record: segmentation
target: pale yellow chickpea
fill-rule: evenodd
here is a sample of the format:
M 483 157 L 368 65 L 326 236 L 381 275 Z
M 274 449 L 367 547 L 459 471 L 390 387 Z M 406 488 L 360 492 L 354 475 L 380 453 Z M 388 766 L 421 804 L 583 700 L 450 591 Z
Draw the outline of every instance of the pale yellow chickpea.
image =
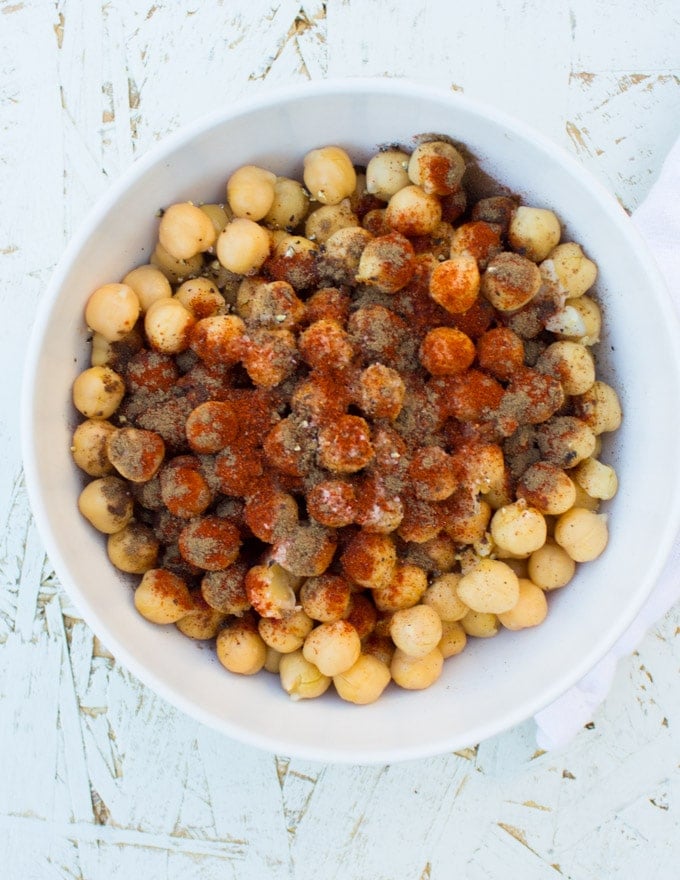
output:
M 296 578 L 276 563 L 255 565 L 248 570 L 245 581 L 246 592 L 251 605 L 262 618 L 284 618 L 294 611 L 297 601 L 295 590 L 297 583 Z
M 540 356 L 536 364 L 536 369 L 558 379 L 561 383 L 565 394 L 570 396 L 583 394 L 591 388 L 595 380 L 595 363 L 592 355 L 585 345 L 564 339 L 551 344 Z
M 178 259 L 167 251 L 160 242 L 156 245 L 149 262 L 164 274 L 170 283 L 175 284 L 180 283 L 188 278 L 197 276 L 203 268 L 203 255 L 199 253 L 187 259 Z
M 598 511 L 601 505 L 600 499 L 589 495 L 585 489 L 576 482 L 574 482 L 575 492 L 575 498 L 572 507 L 582 508 L 596 512 Z
M 223 666 L 231 672 L 246 675 L 253 675 L 260 671 L 264 666 L 267 654 L 267 647 L 258 632 L 252 620 L 246 617 L 229 619 L 224 628 L 217 634 L 215 646 L 218 659 Z
M 584 345 L 591 346 L 600 341 L 602 322 L 601 310 L 597 302 L 587 295 L 576 298 L 567 299 L 562 309 L 546 321 L 546 329 L 550 330 L 555 336 L 579 342 Z
M 509 240 L 513 250 L 517 251 L 536 263 L 543 261 L 559 242 L 561 235 L 561 226 L 558 218 L 551 210 L 527 206 L 520 206 L 514 212 L 511 219 L 508 234 Z
M 528 561 L 527 572 L 529 579 L 543 590 L 549 591 L 566 586 L 573 578 L 576 568 L 576 564 L 566 551 L 552 540 L 548 540 L 543 547 L 531 554 Z
M 344 149 L 336 146 L 327 146 L 310 151 L 306 154 L 303 161 L 303 177 L 305 185 L 312 197 L 323 204 L 335 205 L 352 194 L 356 185 L 356 173 L 350 158 Z
M 528 575 L 528 564 L 530 557 L 514 558 L 505 556 L 502 561 L 514 571 L 518 578 L 527 577 Z
M 395 611 L 412 607 L 418 603 L 427 589 L 427 574 L 424 569 L 416 565 L 407 563 L 402 565 L 397 565 L 391 580 L 384 587 L 374 587 L 372 591 L 373 599 L 379 611 Z
M 221 265 L 233 273 L 246 275 L 251 274 L 260 268 L 269 255 L 271 246 L 271 239 L 267 230 L 252 220 L 244 217 L 238 217 L 229 222 L 218 238 L 216 245 L 216 255 Z
M 145 264 L 130 271 L 123 279 L 123 283 L 132 288 L 137 295 L 142 312 L 146 311 L 151 304 L 158 299 L 172 296 L 172 289 L 167 278 L 159 268 L 150 264 Z
M 109 283 L 98 288 L 90 295 L 85 308 L 85 320 L 88 327 L 102 335 L 107 341 L 113 342 L 120 340 L 132 330 L 141 312 L 140 301 L 135 291 L 128 284 Z
M 590 389 L 575 399 L 575 410 L 578 417 L 589 426 L 595 435 L 616 430 L 620 427 L 622 420 L 622 412 L 620 402 L 616 391 L 605 382 L 599 380 L 594 382 Z
M 507 612 L 499 614 L 498 618 L 502 626 L 512 631 L 536 626 L 543 622 L 547 615 L 548 607 L 545 592 L 538 586 L 528 579 L 519 579 L 519 598 L 515 606 Z
M 229 221 L 233 216 L 231 209 L 226 205 L 211 203 L 200 205 L 200 209 L 209 217 L 215 229 L 216 236 L 219 235 Z
M 436 196 L 425 192 L 421 187 L 411 184 L 396 192 L 389 200 L 385 213 L 385 220 L 388 226 L 406 236 L 427 235 L 435 230 L 441 221 L 442 211 L 440 202 Z
M 492 613 L 475 611 L 471 609 L 461 620 L 460 623 L 467 636 L 478 638 L 490 638 L 498 634 L 500 627 L 497 615 Z
M 422 604 L 432 607 L 437 613 L 441 620 L 445 622 L 452 622 L 461 620 L 468 611 L 468 606 L 458 597 L 457 588 L 461 578 L 461 574 L 450 572 L 436 577 L 424 593 L 421 600 Z
M 73 402 L 76 409 L 88 419 L 108 419 L 118 408 L 123 398 L 125 391 L 125 384 L 120 375 L 107 366 L 93 366 L 80 373 L 74 381 L 72 391 Z
M 381 695 L 391 680 L 390 668 L 373 654 L 361 654 L 355 663 L 348 669 L 343 672 L 333 676 L 333 684 L 338 695 L 344 700 L 359 705 L 365 705 L 375 702 Z
M 196 640 L 212 640 L 217 636 L 228 615 L 218 611 L 207 604 L 199 591 L 190 591 L 193 605 L 192 609 L 175 623 L 176 628 L 186 637 Z
M 115 350 L 113 344 L 106 339 L 101 333 L 93 332 L 90 347 L 90 366 L 111 366 L 115 357 Z
M 349 199 L 344 199 L 336 205 L 324 205 L 309 213 L 305 222 L 305 237 L 319 244 L 324 244 L 333 234 L 341 229 L 358 227 L 359 223 L 357 215 L 352 211 Z
M 544 544 L 547 532 L 544 516 L 535 508 L 527 506 L 526 502 L 520 500 L 497 510 L 493 515 L 490 525 L 491 535 L 496 546 L 518 556 L 529 554 Z
M 431 141 L 418 145 L 410 156 L 408 167 L 408 176 L 413 183 L 421 186 L 425 192 L 441 196 L 449 195 L 457 190 L 464 174 L 466 165 L 463 157 L 457 149 L 447 142 L 441 141 Z
M 467 643 L 467 635 L 461 623 L 456 621 L 442 621 L 442 635 L 438 647 L 445 659 L 457 655 L 463 651 Z
M 302 648 L 306 636 L 313 630 L 314 622 L 303 610 L 295 610 L 281 618 L 261 618 L 258 622 L 258 631 L 267 646 L 275 649 L 282 654 L 287 654 Z
M 150 344 L 155 350 L 168 354 L 176 354 L 185 350 L 189 347 L 190 335 L 196 320 L 189 310 L 176 298 L 164 298 L 158 300 L 151 305 L 144 316 L 144 327 L 147 338 Z
M 146 619 L 153 623 L 160 625 L 175 623 L 192 610 L 193 604 L 189 590 L 184 580 L 178 576 L 164 569 L 149 569 L 143 576 L 134 593 L 134 604 L 137 611 Z
M 136 574 L 143 574 L 156 565 L 160 544 L 150 527 L 140 523 L 131 522 L 122 529 L 110 535 L 107 541 L 107 552 L 109 559 L 114 566 L 124 572 Z
M 569 298 L 578 298 L 587 292 L 595 283 L 597 276 L 597 267 L 595 263 L 586 257 L 580 245 L 574 242 L 567 242 L 557 245 L 550 253 L 546 261 L 541 265 L 541 269 L 549 279 L 557 281 L 561 293 L 565 294 Z
M 274 200 L 263 221 L 269 228 L 276 230 L 291 230 L 296 228 L 307 216 L 309 209 L 309 196 L 300 182 L 286 177 L 277 177 L 274 186 Z
M 380 199 L 386 202 L 398 191 L 411 183 L 408 173 L 409 154 L 397 149 L 388 149 L 378 153 L 371 158 L 366 168 L 366 191 Z
M 573 508 L 558 519 L 555 528 L 555 540 L 569 555 L 576 562 L 587 562 L 596 559 L 605 550 L 608 540 L 607 515 L 597 513 L 581 508 Z
M 280 664 L 281 660 L 284 655 L 275 649 L 267 646 L 265 663 L 264 664 L 264 669 L 268 672 L 278 675 L 280 674 Z
M 461 577 L 457 587 L 458 596 L 471 610 L 485 613 L 498 614 L 509 610 L 518 602 L 519 592 L 519 585 L 517 576 L 511 568 L 502 561 L 487 558 L 479 561 L 475 567 Z
M 105 476 L 91 481 L 81 492 L 78 501 L 78 508 L 82 515 L 99 531 L 105 534 L 112 534 L 124 528 L 130 521 L 133 515 L 133 500 L 127 484 L 124 480 L 114 476 Z
M 414 657 L 409 655 L 397 648 L 394 653 L 391 663 L 390 670 L 392 678 L 398 686 L 410 690 L 419 690 L 428 688 L 438 680 L 442 673 L 444 657 L 440 649 L 436 647 L 423 657 Z
M 279 666 L 280 681 L 283 688 L 293 700 L 312 699 L 321 696 L 330 686 L 332 681 L 331 677 L 322 673 L 316 665 L 305 658 L 302 651 L 298 650 L 280 657 Z
M 161 218 L 158 231 L 159 241 L 162 246 L 171 256 L 181 260 L 187 260 L 207 250 L 215 243 L 216 234 L 215 229 L 211 220 L 200 208 L 188 202 L 171 205 L 165 210 Z
M 608 500 L 614 497 L 618 488 L 618 479 L 614 468 L 594 458 L 587 458 L 574 469 L 574 478 L 577 484 L 590 496 L 597 499 Z
M 227 201 L 235 217 L 247 218 L 253 221 L 262 220 L 270 210 L 274 202 L 276 177 L 272 172 L 255 165 L 246 165 L 237 169 L 229 178 L 227 184 Z
M 106 447 L 107 440 L 118 429 L 108 421 L 103 419 L 87 419 L 79 424 L 74 431 L 71 448 L 71 452 L 76 465 L 90 476 L 99 477 L 112 473 L 114 469 L 112 464 L 108 458 Z
M 223 314 L 226 310 L 227 306 L 224 298 L 213 281 L 204 277 L 199 277 L 182 282 L 175 293 L 175 298 L 197 319 Z
M 408 608 L 396 611 L 391 618 L 389 629 L 390 635 L 396 647 L 411 657 L 422 658 L 431 652 L 438 644 L 442 636 L 442 621 L 434 608 L 428 605 L 419 604 Z
M 348 622 L 344 620 L 327 623 L 323 623 L 314 628 L 305 639 L 302 651 L 304 658 L 315 665 L 323 674 L 332 677 L 346 671 L 356 662 L 361 652 L 361 641 L 355 628 Z

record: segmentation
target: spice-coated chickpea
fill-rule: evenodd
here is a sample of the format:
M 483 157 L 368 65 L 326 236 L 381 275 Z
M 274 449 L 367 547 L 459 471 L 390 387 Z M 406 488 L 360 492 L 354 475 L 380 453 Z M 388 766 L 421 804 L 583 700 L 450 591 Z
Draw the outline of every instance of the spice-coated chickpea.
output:
M 118 429 L 110 422 L 103 419 L 87 419 L 79 424 L 74 431 L 71 447 L 71 451 L 75 464 L 89 475 L 95 477 L 100 477 L 111 473 L 114 469 L 107 455 L 106 445 L 108 437 Z
M 175 623 L 192 610 L 193 604 L 186 582 L 178 576 L 164 569 L 149 569 L 144 574 L 134 593 L 134 605 L 138 612 L 149 621 L 161 625 Z
M 412 182 L 421 186 L 425 192 L 441 196 L 449 195 L 455 192 L 460 185 L 466 166 L 464 158 L 456 148 L 444 141 L 432 141 L 418 145 L 410 156 L 408 168 L 408 176 Z
M 405 236 L 427 235 L 434 231 L 442 219 L 442 211 L 440 202 L 436 196 L 425 192 L 421 187 L 412 184 L 401 189 L 390 198 L 385 213 L 385 220 L 388 226 Z
M 246 325 L 238 316 L 231 314 L 225 315 L 216 315 L 200 319 L 193 325 L 190 335 L 190 348 L 207 364 L 217 364 L 232 365 L 238 362 L 243 355 L 246 332 Z
M 423 596 L 427 588 L 427 574 L 424 569 L 416 565 L 408 563 L 397 566 L 391 579 L 386 585 L 374 587 L 372 593 L 375 604 L 379 611 L 397 611 L 415 606 Z
M 294 587 L 296 582 L 290 573 L 277 564 L 268 565 L 260 564 L 250 568 L 245 579 L 245 587 L 249 602 L 262 618 L 281 618 L 294 610 L 297 602 Z
M 227 616 L 207 604 L 199 590 L 191 590 L 192 609 L 175 623 L 176 628 L 184 635 L 195 640 L 211 640 L 216 638 Z
M 110 535 L 107 541 L 107 552 L 109 559 L 115 567 L 127 573 L 142 574 L 156 565 L 160 544 L 150 527 L 140 523 L 131 522 L 122 529 Z
M 349 578 L 361 586 L 368 587 L 373 589 L 386 586 L 390 583 L 395 574 L 397 556 L 394 541 L 387 535 L 374 534 L 360 531 L 349 541 L 340 558 L 343 569 Z
M 349 612 L 352 595 L 352 587 L 350 581 L 338 575 L 330 574 L 323 574 L 316 577 L 308 578 L 303 584 L 300 590 L 299 599 L 302 608 L 309 617 L 317 621 L 326 623 L 345 618 Z
M 302 648 L 305 639 L 312 630 L 314 625 L 313 620 L 302 610 L 295 610 L 281 618 L 274 618 L 262 617 L 258 623 L 258 631 L 267 646 L 273 648 L 282 654 L 287 654 Z
M 114 476 L 105 476 L 94 480 L 87 484 L 80 494 L 78 501 L 78 507 L 82 515 L 99 531 L 106 534 L 113 534 L 126 526 L 133 517 L 133 500 L 128 487 L 124 480 Z
M 213 315 L 222 314 L 226 311 L 227 306 L 224 298 L 213 281 L 203 276 L 185 281 L 180 285 L 175 294 L 176 299 L 197 319 L 208 317 Z
M 360 256 L 356 278 L 356 283 L 368 285 L 380 292 L 393 295 L 407 285 L 413 276 L 415 269 L 415 253 L 412 245 L 406 237 L 398 232 L 393 232 L 387 235 L 376 237 L 367 242 Z
M 468 336 L 455 328 L 449 327 L 435 327 L 427 333 L 420 346 L 419 357 L 421 364 L 434 376 L 451 375 L 463 372 L 471 366 L 476 356 L 475 345 Z
M 332 235 L 341 229 L 358 227 L 359 223 L 358 217 L 352 210 L 349 199 L 343 199 L 339 204 L 329 205 L 323 205 L 308 214 L 305 223 L 305 237 L 319 244 L 325 244 Z
M 379 363 L 374 363 L 365 368 L 358 376 L 356 391 L 356 402 L 363 412 L 372 418 L 386 418 L 392 421 L 397 418 L 402 409 L 406 394 L 406 387 L 399 373 L 392 368 Z
M 483 294 L 496 309 L 502 312 L 512 312 L 524 306 L 534 298 L 540 289 L 542 279 L 538 267 L 528 258 L 518 253 L 504 251 L 492 258 L 483 274 L 481 281 L 481 290 Z
M 586 392 L 575 399 L 575 413 L 592 431 L 596 435 L 617 430 L 621 426 L 622 416 L 621 405 L 615 390 L 605 382 L 598 380 Z
M 563 340 L 553 343 L 546 348 L 539 357 L 536 363 L 536 369 L 557 378 L 561 383 L 566 395 L 570 396 L 583 394 L 591 388 L 595 380 L 595 362 L 590 352 L 584 345 L 572 341 Z

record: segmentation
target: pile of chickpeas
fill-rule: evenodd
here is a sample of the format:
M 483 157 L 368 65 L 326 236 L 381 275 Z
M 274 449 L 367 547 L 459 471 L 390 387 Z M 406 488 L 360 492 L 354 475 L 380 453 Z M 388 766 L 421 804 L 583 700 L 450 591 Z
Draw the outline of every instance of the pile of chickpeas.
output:
M 235 674 L 274 673 L 293 700 L 320 696 L 332 685 L 341 699 L 360 704 L 376 701 L 391 681 L 406 689 L 424 689 L 439 679 L 445 659 L 463 652 L 468 639 L 536 626 L 548 615 L 548 594 L 569 584 L 578 565 L 598 558 L 608 544 L 607 517 L 598 507 L 617 493 L 616 471 L 600 459 L 602 434 L 618 429 L 622 411 L 614 388 L 597 378 L 592 348 L 600 339 L 601 311 L 591 291 L 598 270 L 577 242 L 563 241 L 560 220 L 550 209 L 528 206 L 504 192 L 471 200 L 463 151 L 445 138 L 420 142 L 414 149 L 382 148 L 360 169 L 340 146 L 324 146 L 305 155 L 302 182 L 251 164 L 236 169 L 226 183 L 225 201 L 212 204 L 176 203 L 159 212 L 158 239 L 150 261 L 90 293 L 84 317 L 92 336 L 91 364 L 73 383 L 73 402 L 81 418 L 71 441 L 74 462 L 90 478 L 77 500 L 81 514 L 107 538 L 108 557 L 119 570 L 137 576 L 133 604 L 146 619 L 199 640 L 214 640 L 219 663 Z

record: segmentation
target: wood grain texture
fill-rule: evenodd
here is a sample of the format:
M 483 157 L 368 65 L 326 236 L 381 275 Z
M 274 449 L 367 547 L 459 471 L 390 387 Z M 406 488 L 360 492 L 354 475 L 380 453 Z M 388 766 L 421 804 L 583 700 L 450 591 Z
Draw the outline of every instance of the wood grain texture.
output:
M 678 129 L 680 114 L 680 17 L 674 0 L 576 0 L 564 5 L 531 0 L 481 0 L 476 4 L 434 0 L 402 4 L 394 0 L 216 0 L 212 3 L 121 0 L 0 0 L 0 303 L 3 312 L 0 397 L 0 517 L 0 875 L 8 880 L 154 878 L 268 880 L 316 877 L 322 880 L 435 880 L 522 877 L 526 880 L 677 877 L 680 840 L 678 764 L 680 613 L 672 611 L 620 667 L 611 695 L 589 728 L 561 753 L 537 752 L 532 722 L 456 754 L 386 767 L 328 766 L 272 755 L 235 743 L 185 717 L 136 681 L 92 634 L 54 577 L 32 520 L 23 488 L 18 421 L 21 361 L 36 305 L 65 243 L 96 199 L 132 161 L 172 130 L 235 99 L 280 84 L 332 76 L 406 76 L 464 92 L 526 120 L 576 155 L 631 210 L 644 198 Z

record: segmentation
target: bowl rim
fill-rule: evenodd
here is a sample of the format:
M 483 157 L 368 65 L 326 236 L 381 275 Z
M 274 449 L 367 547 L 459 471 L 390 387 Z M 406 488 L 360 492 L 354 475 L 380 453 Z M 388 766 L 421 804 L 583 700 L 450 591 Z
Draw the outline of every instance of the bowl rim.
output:
M 272 752 L 325 762 L 361 764 L 385 763 L 433 756 L 451 749 L 451 742 L 443 738 L 426 741 L 423 745 L 379 750 L 375 747 L 346 751 L 320 744 L 296 749 L 295 744 L 278 738 L 274 733 L 245 730 L 230 719 L 217 718 L 170 687 L 134 657 L 113 633 L 69 575 L 68 566 L 54 537 L 38 475 L 37 449 L 32 429 L 32 392 L 37 381 L 40 344 L 69 269 L 93 228 L 137 180 L 165 157 L 208 130 L 238 116 L 306 97 L 343 94 L 359 96 L 367 91 L 416 99 L 425 97 L 450 102 L 487 119 L 550 152 L 567 170 L 585 180 L 603 209 L 623 233 L 645 267 L 666 321 L 680 332 L 680 319 L 667 285 L 646 241 L 614 196 L 570 152 L 528 124 L 488 104 L 444 88 L 401 77 L 337 77 L 267 89 L 234 102 L 202 116 L 164 137 L 138 157 L 115 179 L 89 209 L 68 242 L 39 303 L 25 357 L 21 394 L 21 444 L 25 481 L 30 507 L 48 556 L 60 582 L 89 627 L 100 636 L 119 662 L 158 695 L 188 715 L 240 742 Z M 481 742 L 532 717 L 576 684 L 605 656 L 633 622 L 652 591 L 669 556 L 680 527 L 680 493 L 676 494 L 662 534 L 655 535 L 655 548 L 647 573 L 646 586 L 602 639 L 532 701 L 526 699 L 515 712 L 506 712 L 501 720 L 478 725 L 470 733 L 470 743 Z M 674 371 L 680 376 L 680 352 L 674 351 Z

